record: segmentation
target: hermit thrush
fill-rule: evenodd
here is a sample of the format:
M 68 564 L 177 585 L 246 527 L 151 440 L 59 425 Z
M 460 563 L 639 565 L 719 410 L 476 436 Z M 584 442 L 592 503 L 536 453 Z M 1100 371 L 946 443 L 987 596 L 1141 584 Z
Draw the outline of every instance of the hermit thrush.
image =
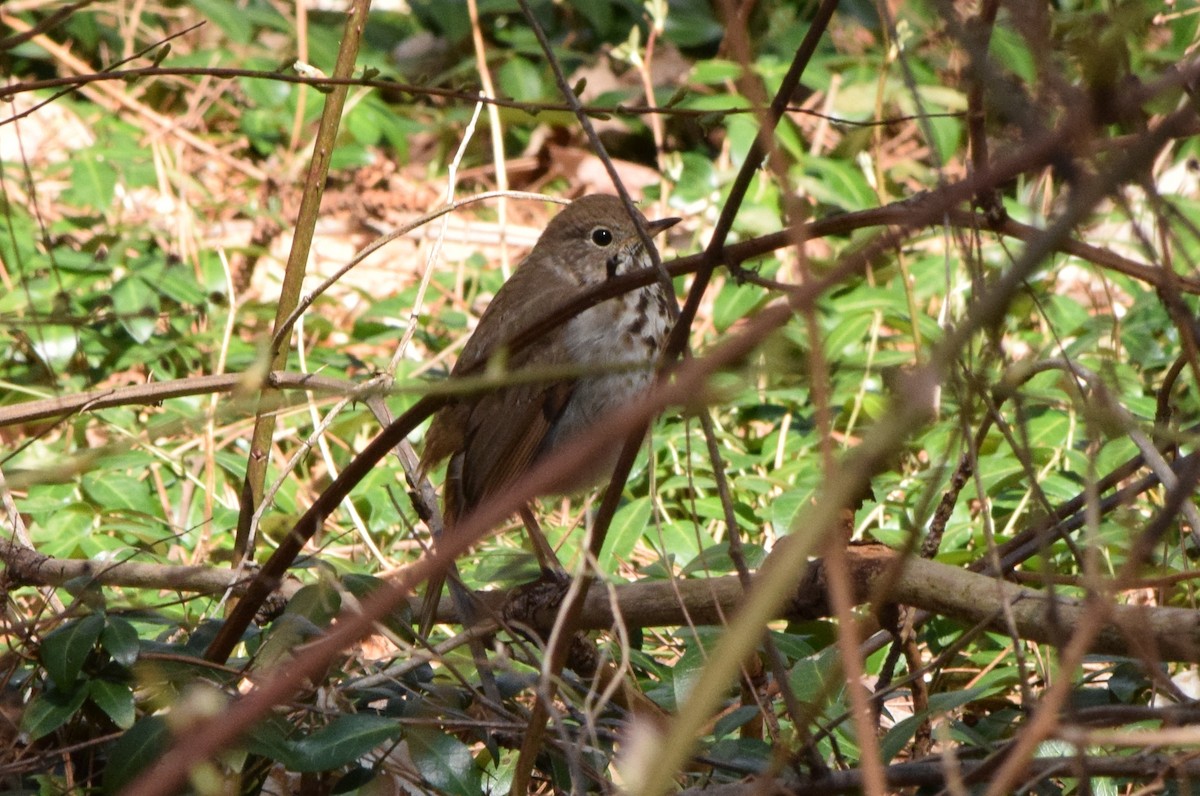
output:
M 539 458 L 572 439 L 608 411 L 636 398 L 649 385 L 672 318 L 669 303 L 675 300 L 657 283 L 602 302 L 584 311 L 508 357 L 504 364 L 509 372 L 572 369 L 577 375 L 539 381 L 524 379 L 486 393 L 463 397 L 437 412 L 427 435 L 421 467 L 424 472 L 449 456 L 444 492 L 445 534 L 453 534 L 457 520 L 481 502 L 526 472 Z M 579 198 L 553 218 L 531 251 L 488 305 L 454 368 L 454 374 L 469 370 L 506 353 L 506 345 L 533 322 L 600 283 L 652 263 L 625 205 L 614 196 L 595 195 Z M 442 577 L 429 583 L 421 625 L 423 631 L 429 628 L 440 595 Z M 660 233 L 680 221 L 674 217 L 650 222 L 640 219 L 649 235 Z M 578 487 L 603 474 L 602 465 L 581 476 Z M 613 455 L 623 440 L 614 439 Z

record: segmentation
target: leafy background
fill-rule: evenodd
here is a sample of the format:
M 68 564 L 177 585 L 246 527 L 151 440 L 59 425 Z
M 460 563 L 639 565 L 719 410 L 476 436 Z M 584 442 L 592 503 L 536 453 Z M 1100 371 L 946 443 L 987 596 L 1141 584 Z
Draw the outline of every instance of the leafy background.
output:
M 1095 247 L 1045 255 L 1011 293 L 1004 314 L 955 350 L 930 417 L 871 474 L 871 495 L 843 518 L 846 533 L 912 554 L 938 529 L 929 557 L 955 568 L 975 564 L 1082 494 L 1089 510 L 1074 537 L 1046 534 L 1009 577 L 1063 598 L 1090 597 L 1100 614 L 1119 604 L 1193 609 L 1190 502 L 1154 481 L 1107 505 L 1095 484 L 1123 463 L 1155 446 L 1184 485 L 1196 418 L 1195 273 L 1197 210 L 1194 126 L 1184 126 L 1131 177 L 1115 171 L 1166 115 L 1188 107 L 1197 14 L 1192 4 L 842 4 L 826 28 L 815 23 L 817 5 L 781 1 L 594 1 L 530 4 L 623 178 L 650 215 L 685 218 L 662 245 L 665 260 L 704 248 L 724 207 L 736 205 L 730 241 L 750 241 L 801 220 L 847 219 L 842 230 L 764 249 L 747 272 L 717 271 L 689 336 L 698 356 L 740 333 L 798 284 L 829 278 L 814 302 L 718 375 L 694 405 L 664 413 L 632 471 L 597 565 L 609 583 L 703 580 L 758 566 L 788 531 L 799 533 L 839 461 L 897 413 L 909 381 L 1029 245 L 996 219 L 1029 224 L 1028 240 L 1071 213 L 1094 183 L 1104 188 L 1071 225 L 1071 238 Z M 249 631 L 227 667 L 201 660 L 226 612 L 222 592 L 190 586 L 174 568 L 159 582 L 123 582 L 117 562 L 228 570 L 256 413 L 276 411 L 258 556 L 263 561 L 314 499 L 380 429 L 371 411 L 326 392 L 273 392 L 261 380 L 309 163 L 346 19 L 342 13 L 261 0 L 184 4 L 4 4 L 5 115 L 0 138 L 5 229 L 0 236 L 0 395 L 6 575 L 3 784 L 14 791 L 119 790 L 258 678 L 284 664 L 343 609 L 377 588 L 376 576 L 417 559 L 427 534 L 394 457 L 376 466 L 314 538 L 294 569 L 288 607 Z M 1046 616 L 1047 640 L 947 612 L 918 622 L 911 636 L 846 657 L 872 626 L 904 626 L 876 593 L 870 607 L 832 619 L 775 621 L 694 741 L 691 764 L 672 775 L 681 788 L 708 789 L 759 773 L 794 791 L 915 787 L 961 792 L 1009 787 L 1068 793 L 1184 789 L 1196 738 L 1170 743 L 1153 731 L 1194 717 L 1195 655 L 1160 656 L 1152 640 L 1078 660 L 1063 652 L 1074 632 Z M 503 186 L 561 197 L 611 189 L 555 82 L 529 19 L 510 0 L 479 1 L 477 24 L 463 2 L 409 0 L 405 8 L 371 10 L 330 160 L 305 291 L 372 240 L 457 196 Z M 498 705 L 479 707 L 475 658 L 453 642 L 426 664 L 402 610 L 228 750 L 189 772 L 193 790 L 503 792 L 513 782 L 542 652 L 521 634 L 498 634 Z M 291 338 L 287 367 L 348 386 L 382 373 L 395 379 L 386 404 L 398 415 L 444 375 L 487 300 L 556 209 L 542 202 L 477 203 L 388 244 L 317 299 Z M 536 761 L 533 789 L 543 792 L 645 787 L 636 753 L 617 765 L 625 716 L 569 679 Z M 601 636 L 599 645 L 666 714 L 685 707 L 724 633 L 716 626 L 636 627 Z M 468 587 L 509 588 L 537 574 L 513 522 L 458 563 Z M 755 102 L 773 94 L 812 27 L 819 43 L 744 197 L 730 194 L 763 121 Z M 905 214 L 987 164 L 988 156 L 1028 164 L 976 194 L 982 213 L 904 227 Z M 568 569 L 577 567 L 590 495 L 543 499 L 539 516 Z M 147 403 L 119 400 L 123 388 L 234 373 L 231 384 Z M 33 401 L 118 390 L 116 405 L 34 417 Z M 21 567 L 26 552 L 94 565 L 41 583 Z M 888 224 L 905 230 L 863 269 L 836 270 Z M 513 101 L 480 112 L 477 32 L 496 94 Z M 1040 725 L 1031 719 L 1040 698 L 1065 682 L 1066 706 Z M 1038 146 L 1068 122 L 1080 126 L 1048 155 Z M 722 462 L 710 458 L 699 415 L 709 414 Z M 297 60 L 319 69 L 310 85 L 290 81 Z M 1005 758 L 1024 764 L 1006 779 L 988 777 Z M 1149 469 L 1136 467 L 1115 482 L 1142 484 Z

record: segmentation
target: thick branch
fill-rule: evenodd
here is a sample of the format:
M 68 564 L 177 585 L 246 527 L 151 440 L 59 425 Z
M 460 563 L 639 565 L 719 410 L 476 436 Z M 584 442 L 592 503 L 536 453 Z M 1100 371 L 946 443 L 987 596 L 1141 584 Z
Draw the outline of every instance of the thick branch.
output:
M 998 632 L 1007 632 L 1000 608 L 1007 601 L 1020 639 L 1042 643 L 1055 643 L 1072 634 L 1085 615 L 1099 608 L 1083 600 L 1056 598 L 1053 623 L 1050 619 L 1051 601 L 1049 594 L 911 555 L 904 560 L 902 570 L 887 596 L 888 601 L 916 607 L 968 623 L 988 622 Z M 736 575 L 699 580 L 639 582 L 617 587 L 616 610 L 626 626 L 678 626 L 690 619 L 697 624 L 720 624 L 722 616 L 729 617 L 747 596 Z M 1164 607 L 1109 605 L 1112 620 L 1100 631 L 1090 649 L 1093 653 L 1126 656 L 1153 647 L 1162 660 L 1200 662 L 1200 614 L 1192 610 Z M 882 584 L 897 556 L 891 549 L 875 545 L 848 548 L 847 563 L 857 602 L 863 603 L 876 587 Z M 808 620 L 832 615 L 826 600 L 825 568 L 819 560 L 812 565 L 777 619 Z M 588 594 L 579 624 L 586 629 L 607 629 L 614 625 L 614 607 L 605 588 L 595 587 Z M 485 598 L 497 610 L 505 602 L 506 594 L 493 593 Z M 549 618 L 536 616 L 527 618 L 532 626 Z M 448 610 L 440 619 L 454 621 L 453 612 Z
M 1049 619 L 1051 599 L 1043 592 L 917 557 L 907 557 L 887 599 L 969 623 L 990 622 L 997 631 L 1007 632 L 1001 620 L 1002 601 L 1009 602 L 1020 639 L 1050 644 L 1073 632 L 1083 615 L 1097 608 L 1083 600 L 1056 599 L 1054 624 Z M 697 624 L 717 625 L 735 610 L 747 594 L 736 576 L 633 583 L 616 587 L 616 604 L 611 603 L 609 590 L 601 584 L 590 589 L 579 620 L 580 628 L 592 630 L 612 628 L 616 615 L 628 627 L 683 626 L 689 619 Z M 54 559 L 5 540 L 0 540 L 0 556 L 8 583 L 57 586 L 85 576 L 102 585 L 165 589 L 188 592 L 213 593 L 245 585 L 228 569 Z M 1136 655 L 1151 645 L 1165 661 L 1200 662 L 1200 614 L 1184 608 L 1111 605 L 1112 622 L 1099 633 L 1090 651 L 1110 655 Z M 847 549 L 847 562 L 857 602 L 862 603 L 879 586 L 897 560 L 897 553 L 881 545 L 862 545 Z M 824 566 L 818 561 L 812 566 L 777 619 L 806 620 L 829 617 Z M 496 591 L 476 595 L 493 613 L 503 613 L 511 593 Z M 456 607 L 443 603 L 438 615 L 438 622 L 459 623 Z M 553 620 L 552 609 L 545 616 L 513 617 L 530 625 L 544 625 Z M 286 598 L 299 587 L 289 581 L 281 590 Z
M 1027 760 L 1025 772 L 1027 778 L 1071 777 L 1076 778 L 1086 775 L 1098 777 L 1144 778 L 1149 779 L 1172 775 L 1181 778 L 1195 778 L 1200 776 L 1200 761 L 1187 754 L 1149 754 L 1106 756 L 1039 757 Z M 784 777 L 782 781 L 753 779 L 743 782 L 689 789 L 680 792 L 681 796 L 826 796 L 845 793 L 863 793 L 863 778 L 861 769 L 831 771 L 821 779 L 797 783 L 794 778 Z M 940 758 L 895 763 L 885 768 L 886 784 L 892 788 L 944 788 L 951 765 L 962 775 L 970 775 L 980 768 L 984 761 L 970 759 L 950 761 Z
M 153 589 L 200 594 L 213 594 L 231 590 L 236 594 L 243 592 L 253 573 L 238 573 L 229 569 L 206 566 L 183 566 L 152 564 L 127 561 L 100 561 L 53 558 L 8 540 L 0 539 L 0 561 L 4 566 L 3 579 L 7 588 L 23 585 L 46 586 L 61 586 L 70 581 L 85 578 L 100 586 Z M 276 594 L 289 599 L 301 585 L 289 579 L 283 583 Z

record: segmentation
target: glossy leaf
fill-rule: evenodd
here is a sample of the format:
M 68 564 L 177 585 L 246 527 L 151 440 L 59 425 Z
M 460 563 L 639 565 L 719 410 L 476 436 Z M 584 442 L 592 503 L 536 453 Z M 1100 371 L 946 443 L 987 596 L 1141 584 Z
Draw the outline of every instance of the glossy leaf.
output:
M 165 718 L 161 716 L 150 716 L 140 720 L 118 738 L 109 750 L 109 761 L 104 771 L 103 788 L 106 794 L 116 794 L 139 773 L 158 759 L 167 748 L 170 741 L 170 732 Z
M 599 565 L 602 572 L 612 573 L 617 560 L 626 560 L 646 530 L 650 521 L 652 506 L 648 498 L 636 498 L 620 508 L 613 519 L 599 557 Z
M 400 726 L 395 720 L 366 714 L 342 714 L 326 725 L 294 743 L 292 767 L 297 771 L 326 771 L 338 769 L 357 760 L 376 748 L 397 738 L 400 733 Z
M 92 702 L 98 707 L 121 729 L 128 729 L 134 724 L 135 716 L 134 694 L 128 685 L 101 679 L 88 680 L 88 694 Z
M 405 735 L 409 753 L 423 780 L 433 789 L 460 796 L 476 796 L 480 791 L 481 778 L 480 772 L 468 747 L 456 738 L 437 731 L 416 728 Z
M 60 689 L 67 689 L 73 686 L 82 668 L 94 649 L 103 631 L 105 623 L 104 618 L 98 615 L 90 615 L 70 622 L 54 631 L 43 639 L 39 649 L 39 657 L 47 672 Z
M 86 682 L 80 682 L 66 690 L 51 689 L 35 696 L 26 707 L 21 719 L 21 730 L 28 734 L 31 740 L 42 738 L 60 727 L 80 710 L 89 695 L 89 689 Z

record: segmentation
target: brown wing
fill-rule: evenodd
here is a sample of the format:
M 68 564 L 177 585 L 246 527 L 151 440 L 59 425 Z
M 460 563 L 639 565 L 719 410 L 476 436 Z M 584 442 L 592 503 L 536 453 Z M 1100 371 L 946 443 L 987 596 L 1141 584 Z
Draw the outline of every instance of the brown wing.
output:
M 438 452 L 454 438 L 458 440 L 458 448 L 446 452 L 451 456 L 443 488 L 445 533 L 454 534 L 458 518 L 529 468 L 558 416 L 567 406 L 573 387 L 568 381 L 544 385 L 519 385 L 486 395 L 470 403 L 459 404 L 446 410 L 453 416 L 438 414 L 431 429 L 422 466 L 428 466 L 431 451 Z M 441 573 L 432 577 L 427 585 L 419 620 L 420 633 L 425 636 L 434 623 L 445 575 Z
M 549 384 L 521 385 L 482 398 L 478 403 L 469 423 L 463 451 L 460 509 L 465 512 L 521 475 L 530 468 L 559 416 L 570 401 L 574 386 L 574 382 L 558 382 Z
M 531 465 L 544 440 L 571 397 L 572 383 L 561 382 L 518 384 L 474 397 L 467 397 L 437 413 L 427 435 L 421 466 L 427 469 L 448 456 L 453 456 L 446 491 L 446 508 L 449 515 L 460 516 L 497 488 L 517 477 Z M 507 341 L 545 313 L 566 302 L 580 287 L 535 262 L 523 262 L 487 307 L 453 370 L 453 375 L 476 369 L 494 355 Z M 568 361 L 557 341 L 559 331 L 555 329 L 514 356 L 508 366 L 515 372 L 528 367 L 552 367 Z

